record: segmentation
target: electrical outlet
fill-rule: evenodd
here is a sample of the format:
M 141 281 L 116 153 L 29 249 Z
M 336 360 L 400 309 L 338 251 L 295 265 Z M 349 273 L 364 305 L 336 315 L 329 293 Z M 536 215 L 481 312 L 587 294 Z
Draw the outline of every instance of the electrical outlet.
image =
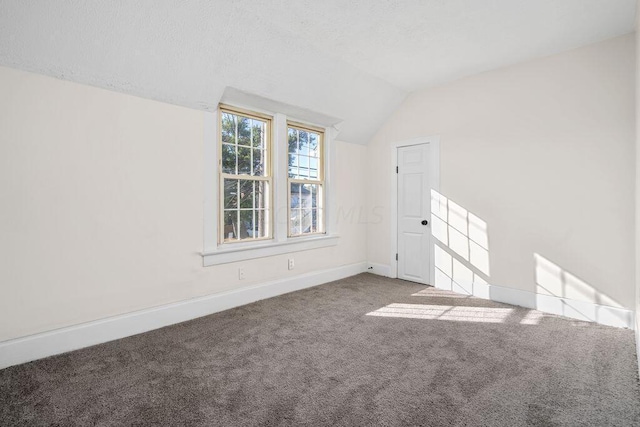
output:
M 245 278 L 245 271 L 242 267 L 238 269 L 238 276 L 239 280 L 244 280 Z
M 295 259 L 292 258 L 288 259 L 288 268 L 289 270 L 293 270 L 295 265 L 294 260 Z

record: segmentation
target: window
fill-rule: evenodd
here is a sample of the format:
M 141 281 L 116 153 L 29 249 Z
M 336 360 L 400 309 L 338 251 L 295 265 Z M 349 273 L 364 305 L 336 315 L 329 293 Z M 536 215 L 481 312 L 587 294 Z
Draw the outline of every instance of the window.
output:
M 332 187 L 333 126 L 340 121 L 328 116 L 247 94 L 234 101 L 234 91 L 225 101 L 245 105 L 250 101 L 258 105 L 257 110 L 223 104 L 213 113 L 206 113 L 203 132 L 205 153 L 204 239 L 203 262 L 205 266 L 222 264 L 338 245 L 339 237 L 332 227 L 331 210 L 334 194 Z M 288 111 L 290 117 L 279 111 Z
M 289 191 L 288 204 L 289 221 L 288 230 L 288 235 L 292 237 L 324 232 L 323 207 L 324 174 L 323 167 L 323 141 L 324 133 L 320 130 L 288 122 L 287 130 L 288 140 L 288 187 Z
M 271 152 L 270 144 L 271 118 L 224 107 L 220 111 L 220 194 L 221 218 L 219 238 L 222 243 L 230 243 L 251 240 L 268 239 L 272 238 L 271 215 L 271 195 L 272 181 L 269 161 Z

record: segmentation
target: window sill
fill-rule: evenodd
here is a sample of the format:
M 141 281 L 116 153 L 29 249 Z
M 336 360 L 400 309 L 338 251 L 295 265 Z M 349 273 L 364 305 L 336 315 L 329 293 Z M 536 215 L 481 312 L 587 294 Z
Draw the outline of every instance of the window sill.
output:
M 339 235 L 333 234 L 327 235 L 308 237 L 298 237 L 290 238 L 285 241 L 279 242 L 272 241 L 239 247 L 227 246 L 220 247 L 216 250 L 208 251 L 202 253 L 204 267 L 209 266 L 235 262 L 271 256 L 288 253 L 334 246 L 338 244 Z

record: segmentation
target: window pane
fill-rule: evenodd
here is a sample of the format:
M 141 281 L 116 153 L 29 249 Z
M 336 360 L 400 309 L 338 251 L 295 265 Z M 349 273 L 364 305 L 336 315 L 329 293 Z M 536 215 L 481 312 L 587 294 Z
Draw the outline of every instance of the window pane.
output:
M 268 182 L 248 180 L 225 180 L 225 190 L 230 189 L 234 191 L 226 191 L 227 194 L 233 192 L 234 196 L 231 199 L 235 200 L 236 189 L 240 188 L 239 197 L 239 207 L 234 210 L 225 209 L 224 216 L 224 238 L 226 241 L 233 240 L 240 240 L 258 238 L 263 238 L 268 236 L 268 227 L 269 215 L 267 202 L 268 198 Z M 228 204 L 233 207 L 237 206 L 237 202 L 233 201 Z
M 298 157 L 298 163 L 300 167 L 304 168 L 308 168 L 309 166 L 309 158 L 310 157 L 301 155 L 299 156 Z
M 309 190 L 311 194 L 311 205 L 313 208 L 320 207 L 319 205 L 320 197 L 322 186 L 318 184 L 308 184 Z
M 251 130 L 251 124 L 250 126 L 251 119 L 241 116 L 237 116 L 237 121 L 238 139 L 237 141 L 238 145 L 250 146 Z
M 318 184 L 310 184 L 291 183 L 290 218 L 290 235 L 300 235 L 312 233 L 322 232 L 322 214 L 321 210 L 322 196 L 322 185 Z
M 305 179 L 310 177 L 309 168 L 309 157 L 307 156 L 299 155 L 298 160 L 299 166 L 297 179 Z
M 239 193 L 240 207 L 242 209 L 249 208 L 253 208 L 254 200 L 254 181 L 248 180 L 239 180 L 240 186 L 240 195 Z
M 221 241 L 228 242 L 270 237 L 270 230 L 269 181 L 246 179 L 251 176 L 268 177 L 269 121 L 238 113 L 221 111 L 221 173 L 227 175 L 223 177 L 223 197 L 221 209 L 223 228 L 220 232 Z M 236 177 L 229 178 L 228 174 Z
M 311 233 L 312 231 L 312 209 L 308 208 L 309 209 L 305 209 L 301 210 L 301 215 L 300 226 L 301 234 L 307 233 Z
M 298 153 L 302 155 L 308 155 L 309 153 L 309 133 L 305 131 L 299 130 L 299 144 Z
M 234 180 L 224 179 L 224 209 L 233 209 L 237 208 L 238 204 L 238 180 Z
M 290 198 L 289 202 L 290 212 L 289 225 L 290 235 L 299 235 L 322 232 L 322 184 L 309 182 L 310 184 L 290 183 Z M 302 180 L 319 180 L 323 175 L 321 171 L 321 133 L 288 127 L 288 166 L 289 178 Z
M 288 127 L 289 145 L 288 167 L 289 178 L 298 179 L 320 179 L 321 175 L 320 170 L 320 134 L 304 130 Z
M 256 238 L 263 238 L 267 236 L 267 225 L 268 221 L 267 214 L 266 210 L 260 209 L 255 211 L 255 227 L 254 234 Z
M 312 212 L 312 228 L 311 232 L 318 232 L 320 231 L 317 226 L 318 222 L 318 211 L 317 209 L 313 209 Z
M 309 174 L 310 178 L 315 179 L 319 178 L 318 163 L 318 159 L 314 158 L 310 158 L 309 167 L 310 165 Z
M 314 183 L 314 185 L 306 184 L 302 184 L 300 192 L 300 206 L 303 208 L 312 208 L 312 192 L 316 186 Z
M 265 151 L 260 149 L 253 149 L 253 168 L 252 175 L 257 176 L 265 176 L 266 170 L 266 166 Z
M 315 185 L 309 185 L 311 193 L 312 194 L 311 199 L 312 207 L 315 208 L 320 207 L 318 206 L 319 196 L 319 192 L 321 188 L 321 185 L 317 185 L 313 184 Z
M 322 183 L 314 183 L 310 180 L 318 180 L 322 177 L 321 146 L 321 133 L 288 127 L 289 165 L 289 178 L 303 180 L 308 180 L 309 184 L 291 183 L 290 188 L 291 196 L 289 201 L 290 211 L 290 235 L 300 235 L 323 232 L 322 199 Z
M 252 146 L 256 148 L 260 148 L 265 149 L 265 142 L 264 137 L 266 129 L 266 123 L 262 121 L 257 120 L 253 119 L 252 122 L 252 130 L 253 128 L 252 137 Z
M 298 208 L 300 205 L 300 190 L 302 186 L 301 184 L 297 183 L 291 183 L 291 194 L 290 207 L 293 209 Z
M 223 236 L 225 241 L 237 239 L 237 233 L 236 233 L 238 221 L 238 211 L 224 211 L 224 223 Z
M 298 132 L 297 130 L 292 128 L 288 128 L 288 153 L 293 154 L 297 153 L 298 149 Z
M 301 233 L 301 223 L 300 219 L 301 215 L 301 211 L 298 209 L 292 209 L 290 215 L 291 215 L 290 220 L 290 234 L 293 235 L 300 235 Z
M 238 146 L 238 174 L 245 174 L 249 175 L 251 172 L 251 149 L 247 147 Z
M 255 200 L 254 207 L 256 209 L 264 209 L 269 208 L 268 204 L 269 196 L 268 192 L 269 190 L 268 186 L 268 182 L 260 181 L 255 181 L 255 187 L 256 191 L 254 199 Z
M 222 113 L 222 142 L 224 143 L 235 144 L 236 120 L 236 116 L 232 114 L 226 113 Z
M 236 153 L 235 146 L 226 144 L 222 144 L 222 165 L 223 173 L 235 174 L 236 172 L 235 167 L 236 169 Z
M 254 236 L 252 236 L 254 228 L 253 217 L 253 210 L 240 210 L 240 222 L 239 233 L 240 239 L 245 239 Z
M 298 174 L 298 159 L 297 155 L 293 154 L 289 154 L 288 162 L 289 168 L 289 177 L 292 178 L 297 178 Z
M 319 135 L 314 133 L 310 133 L 309 136 L 309 151 L 310 151 L 309 155 L 313 157 L 319 157 Z
M 266 131 L 267 123 L 261 120 L 223 112 L 222 115 L 222 169 L 223 173 L 232 174 L 245 174 L 259 176 L 266 176 Z M 250 149 L 254 146 L 255 150 Z

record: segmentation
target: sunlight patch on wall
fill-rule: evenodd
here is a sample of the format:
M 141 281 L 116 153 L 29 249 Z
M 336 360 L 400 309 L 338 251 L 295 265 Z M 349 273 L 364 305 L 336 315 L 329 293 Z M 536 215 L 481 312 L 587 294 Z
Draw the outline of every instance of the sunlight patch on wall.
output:
M 434 245 L 435 275 L 435 287 L 442 289 L 449 289 L 455 292 L 470 295 L 474 294 L 474 285 L 487 285 L 487 282 L 481 277 L 438 245 Z
M 488 250 L 488 240 L 487 223 L 472 213 L 470 211 L 468 214 L 469 228 L 469 236 L 470 240 L 476 243 L 483 248 Z
M 537 253 L 534 253 L 535 272 L 536 292 L 544 295 L 550 295 L 563 298 L 616 307 L 622 307 L 621 305 L 609 297 L 601 293 L 591 285 L 565 270 L 548 259 Z
M 461 233 L 466 236 L 468 235 L 468 229 L 467 210 L 450 200 L 448 200 L 448 223 L 452 228 L 457 230 Z
M 438 192 L 431 189 L 431 212 L 432 235 L 464 260 L 469 262 L 472 266 L 487 276 L 490 276 L 490 268 L 487 223 L 480 218 Z
M 630 327 L 632 313 L 628 310 L 620 310 L 623 306 L 591 285 L 577 277 L 538 253 L 534 253 L 536 292 L 536 308 L 543 311 L 547 311 L 582 320 L 591 321 L 607 325 L 621 327 Z

